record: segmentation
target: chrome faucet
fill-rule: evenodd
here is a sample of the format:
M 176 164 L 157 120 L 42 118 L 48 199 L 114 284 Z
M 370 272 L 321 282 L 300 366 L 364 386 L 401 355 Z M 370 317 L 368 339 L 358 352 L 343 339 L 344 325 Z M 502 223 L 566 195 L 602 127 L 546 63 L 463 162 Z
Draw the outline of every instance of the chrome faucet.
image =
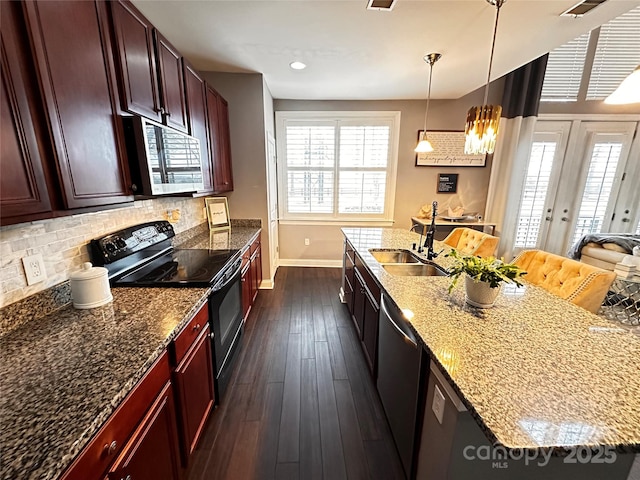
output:
M 435 253 L 433 249 L 433 245 L 434 237 L 436 230 L 435 220 L 437 216 L 437 212 L 438 202 L 433 200 L 432 207 L 432 214 L 431 223 L 426 234 L 426 240 L 425 238 L 424 248 L 427 249 L 427 259 L 431 260 L 437 257 L 440 253 Z

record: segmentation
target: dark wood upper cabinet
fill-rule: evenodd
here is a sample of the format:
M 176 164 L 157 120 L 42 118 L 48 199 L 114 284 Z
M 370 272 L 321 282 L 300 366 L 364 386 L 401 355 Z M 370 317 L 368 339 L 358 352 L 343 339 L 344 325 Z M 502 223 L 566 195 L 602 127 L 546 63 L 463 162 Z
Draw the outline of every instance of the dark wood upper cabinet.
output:
M 133 200 L 130 189 L 122 124 L 118 116 L 118 100 L 106 6 L 103 2 L 73 1 L 23 2 L 45 109 L 45 114 L 50 128 L 51 140 L 63 196 L 64 206 L 68 209 L 104 205 Z
M 110 2 L 117 52 L 116 60 L 119 65 L 122 109 L 128 112 L 162 122 L 159 87 L 157 79 L 157 69 L 154 43 L 153 26 L 130 2 L 118 1 Z
M 164 123 L 169 126 L 185 132 L 188 131 L 187 115 L 184 88 L 184 81 L 182 69 L 182 58 L 179 52 L 156 30 L 154 30 L 155 34 L 158 63 L 158 70 L 160 78 L 160 87 L 163 109 Z
M 216 91 L 212 87 L 207 85 L 207 107 L 210 135 L 210 153 L 214 170 L 214 189 L 215 193 L 229 192 L 233 190 L 233 183 L 231 163 L 230 138 L 228 110 L 228 105 L 225 99 Z
M 33 72 L 25 58 L 26 33 L 17 19 L 19 4 L 14 2 L 0 2 L 1 34 L 0 48 L 1 62 L 0 105 L 1 114 L 0 159 L 0 207 L 3 223 L 12 223 L 10 218 L 52 211 L 36 131 L 35 108 L 33 114 L 29 103 L 34 100 Z
M 113 27 L 116 39 L 117 51 L 116 56 L 119 68 L 122 97 L 122 109 L 127 112 L 140 115 L 165 124 L 184 132 L 188 131 L 187 113 L 181 55 L 128 0 L 124 0 L 110 1 Z
M 185 88 L 189 130 L 189 134 L 199 139 L 200 143 L 203 172 L 204 187 L 201 193 L 213 192 L 214 188 L 213 179 L 213 168 L 209 153 L 209 128 L 207 122 L 206 84 L 197 71 L 183 58 Z

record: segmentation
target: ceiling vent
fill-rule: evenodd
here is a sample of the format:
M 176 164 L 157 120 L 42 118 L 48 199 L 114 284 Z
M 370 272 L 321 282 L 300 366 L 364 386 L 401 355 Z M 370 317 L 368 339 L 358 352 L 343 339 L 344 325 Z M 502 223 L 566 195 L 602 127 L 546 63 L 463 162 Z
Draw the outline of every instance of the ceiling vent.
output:
M 383 11 L 391 11 L 396 4 L 397 0 L 368 0 L 366 9 L 370 10 Z
M 608 0 L 584 0 L 575 5 L 561 14 L 560 16 L 570 16 L 575 17 L 582 16 L 606 1 Z

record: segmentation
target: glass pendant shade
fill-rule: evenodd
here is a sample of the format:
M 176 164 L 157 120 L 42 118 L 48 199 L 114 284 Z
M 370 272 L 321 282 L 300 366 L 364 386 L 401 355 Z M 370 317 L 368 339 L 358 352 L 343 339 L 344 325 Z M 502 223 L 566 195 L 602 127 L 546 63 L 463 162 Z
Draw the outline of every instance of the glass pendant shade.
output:
M 499 105 L 484 105 L 480 106 L 473 106 L 468 110 L 465 131 L 465 141 L 464 154 L 490 154 L 494 152 L 499 126 L 502 109 Z
M 609 104 L 623 104 L 640 103 L 640 64 L 618 87 L 615 91 L 604 100 L 604 103 Z
M 429 153 L 434 151 L 433 147 L 427 139 L 426 136 L 426 132 L 422 132 L 424 133 L 421 133 L 421 138 L 419 142 L 414 151 L 417 153 Z

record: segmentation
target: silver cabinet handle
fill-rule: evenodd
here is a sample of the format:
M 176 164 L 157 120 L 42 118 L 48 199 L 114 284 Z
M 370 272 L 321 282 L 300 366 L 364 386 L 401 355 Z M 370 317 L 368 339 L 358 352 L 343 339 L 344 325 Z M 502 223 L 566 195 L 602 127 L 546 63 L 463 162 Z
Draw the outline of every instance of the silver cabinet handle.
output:
M 105 444 L 103 448 L 103 451 L 106 452 L 107 455 L 111 455 L 116 451 L 117 447 L 117 443 L 115 440 L 110 443 L 111 444 Z
M 193 327 L 193 331 L 196 331 L 200 329 L 201 327 L 201 326 L 199 323 L 197 324 Z
M 566 217 L 562 217 L 561 219 L 563 222 L 567 222 L 569 219 Z

